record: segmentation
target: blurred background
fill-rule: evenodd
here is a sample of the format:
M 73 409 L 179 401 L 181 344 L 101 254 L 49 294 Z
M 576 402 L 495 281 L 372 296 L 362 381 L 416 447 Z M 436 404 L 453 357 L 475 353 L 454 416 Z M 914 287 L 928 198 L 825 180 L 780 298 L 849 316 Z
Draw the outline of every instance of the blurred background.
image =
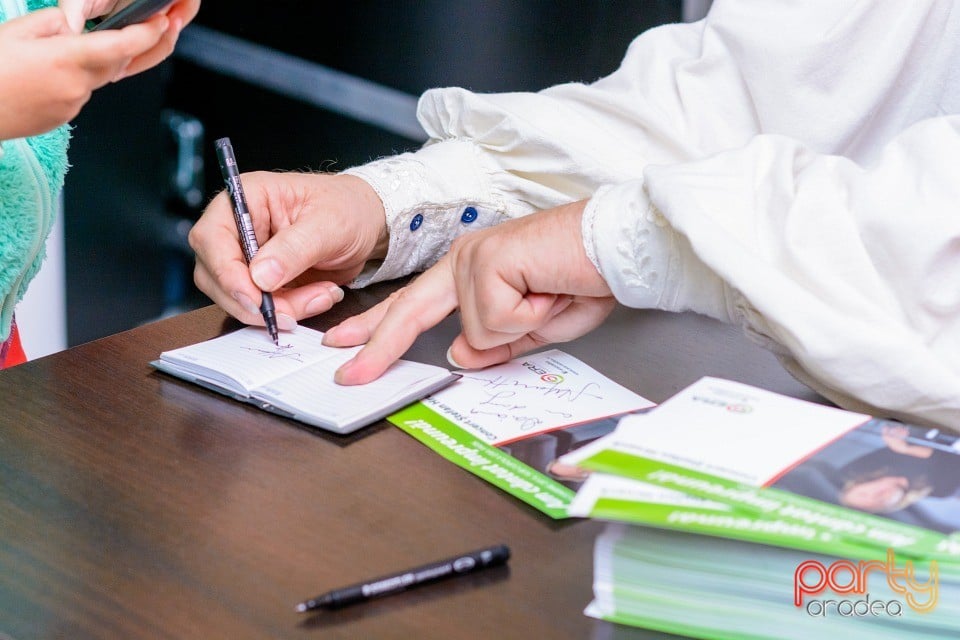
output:
M 429 87 L 462 86 L 481 92 L 532 91 L 565 81 L 591 81 L 615 71 L 631 39 L 658 24 L 700 19 L 710 0 L 489 0 L 469 3 L 360 1 L 340 4 L 335 11 L 314 0 L 204 0 L 196 21 L 183 32 L 175 54 L 156 69 L 97 91 L 75 122 L 60 228 L 55 231 L 42 274 L 17 312 L 28 356 L 34 358 L 210 303 L 192 286 L 192 259 L 185 233 L 221 184 L 212 142 L 223 135 L 232 139 L 242 170 L 339 170 L 385 155 L 417 148 L 424 139 L 414 117 L 416 97 Z

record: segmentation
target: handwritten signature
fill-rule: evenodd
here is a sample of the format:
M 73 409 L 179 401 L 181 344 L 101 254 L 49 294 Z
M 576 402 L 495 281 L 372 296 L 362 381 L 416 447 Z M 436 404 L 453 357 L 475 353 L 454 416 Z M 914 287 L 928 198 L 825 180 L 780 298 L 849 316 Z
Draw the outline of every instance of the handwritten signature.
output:
M 251 352 L 261 356 L 267 359 L 290 359 L 301 363 L 304 362 L 301 352 L 289 351 L 294 348 L 292 344 L 287 345 L 281 345 L 270 349 L 258 347 L 241 347 L 243 350 Z
M 542 396 L 574 402 L 585 397 L 603 399 L 599 395 L 589 392 L 595 387 L 600 386 L 595 383 L 588 383 L 577 389 L 562 389 L 555 385 L 531 385 L 502 377 L 492 380 L 478 379 L 483 382 L 482 387 L 487 396 L 469 411 L 471 415 L 482 415 L 491 417 L 499 421 L 515 424 L 520 431 L 529 431 L 545 423 L 542 415 L 571 419 L 573 414 L 559 409 L 530 407 L 527 403 L 517 403 L 516 399 L 520 392 L 539 391 Z
M 589 382 L 578 388 L 563 388 L 559 383 L 542 385 L 523 383 L 518 380 L 504 376 L 499 376 L 489 379 L 479 377 L 467 376 L 471 379 L 481 383 L 481 387 L 487 389 L 515 389 L 538 392 L 544 397 L 552 398 L 575 402 L 583 398 L 591 398 L 603 401 L 603 396 L 596 392 L 601 386 L 595 382 Z

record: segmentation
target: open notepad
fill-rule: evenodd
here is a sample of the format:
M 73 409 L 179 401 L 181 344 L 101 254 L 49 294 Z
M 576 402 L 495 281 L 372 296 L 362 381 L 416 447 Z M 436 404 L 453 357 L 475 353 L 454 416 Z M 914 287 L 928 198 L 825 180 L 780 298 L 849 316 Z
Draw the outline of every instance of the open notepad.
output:
M 366 385 L 342 387 L 333 381 L 335 371 L 358 352 L 359 347 L 343 349 L 324 346 L 321 342 L 324 333 L 304 327 L 282 333 L 279 347 L 274 345 L 264 328 L 248 327 L 210 340 L 165 352 L 151 364 L 159 370 L 277 414 L 338 433 L 348 433 L 384 417 L 410 403 L 420 399 L 456 380 L 457 375 L 441 367 L 403 360 L 398 361 L 382 377 Z

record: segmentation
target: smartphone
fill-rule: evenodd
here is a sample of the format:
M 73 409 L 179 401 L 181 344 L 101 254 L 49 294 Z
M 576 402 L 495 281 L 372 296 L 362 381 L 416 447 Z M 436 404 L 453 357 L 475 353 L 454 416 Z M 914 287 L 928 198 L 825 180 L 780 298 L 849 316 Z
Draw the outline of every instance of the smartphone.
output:
M 101 21 L 88 30 L 93 31 L 111 29 L 120 29 L 129 25 L 144 21 L 171 4 L 173 0 L 133 0 L 131 3 Z

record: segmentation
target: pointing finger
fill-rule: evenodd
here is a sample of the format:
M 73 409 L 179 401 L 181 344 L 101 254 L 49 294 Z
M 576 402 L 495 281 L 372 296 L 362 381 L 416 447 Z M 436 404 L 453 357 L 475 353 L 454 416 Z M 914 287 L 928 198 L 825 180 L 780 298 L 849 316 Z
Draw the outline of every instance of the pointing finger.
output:
M 366 345 L 354 358 L 343 365 L 336 373 L 335 380 L 341 384 L 361 384 L 372 381 L 381 375 L 409 349 L 420 334 L 439 323 L 458 307 L 452 275 L 445 260 L 441 260 L 438 264 L 422 274 L 417 280 L 398 292 L 372 330 Z

